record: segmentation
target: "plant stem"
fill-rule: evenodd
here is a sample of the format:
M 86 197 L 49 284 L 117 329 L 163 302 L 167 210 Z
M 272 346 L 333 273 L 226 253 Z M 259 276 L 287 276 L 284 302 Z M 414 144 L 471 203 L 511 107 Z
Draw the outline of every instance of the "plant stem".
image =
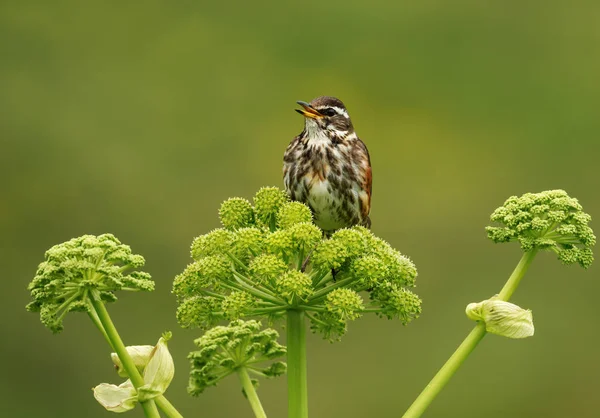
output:
M 499 300 L 508 301 L 511 297 L 515 291 L 526 272 L 529 266 L 537 253 L 538 249 L 534 249 L 525 253 L 524 253 L 522 257 L 517 266 L 507 281 L 498 295 Z
M 90 295 L 90 301 L 100 322 L 106 333 L 111 345 L 119 357 L 132 383 L 136 389 L 144 385 L 144 381 L 128 353 L 125 346 L 118 333 L 106 309 L 97 292 L 92 291 Z M 154 400 L 140 402 L 146 416 L 152 418 L 160 418 L 160 416 Z
M 468 335 L 452 355 L 437 373 L 409 408 L 402 417 L 404 418 L 416 418 L 420 417 L 458 369 L 486 334 L 485 323 L 479 322 L 475 327 Z M 524 253 L 521 259 L 499 294 L 499 299 L 506 301 L 512 296 L 529 267 L 537 252 L 535 249 Z
M 91 309 L 88 313 L 88 314 L 92 321 L 100 332 L 101 332 L 103 336 L 110 346 L 113 351 L 114 349 L 113 345 L 112 347 L 112 342 L 105 330 L 95 310 Z
M 163 411 L 168 417 L 173 418 L 183 418 L 183 417 L 166 398 L 163 394 L 155 398 L 155 402 L 159 409 Z M 113 351 L 114 349 L 112 343 L 105 330 L 97 315 L 95 310 L 92 310 L 88 313 L 93 322 L 105 338 Z
M 244 390 L 248 400 L 256 417 L 257 418 L 267 418 L 266 414 L 262 406 L 255 389 L 253 385 L 247 370 L 245 367 L 240 367 L 237 371 Z
M 167 399 L 164 395 L 160 395 L 154 399 L 156 404 L 165 415 L 170 418 L 184 418 L 171 403 Z
M 308 418 L 307 382 L 306 353 L 306 330 L 303 310 L 288 310 L 287 315 L 287 364 L 288 368 L 287 372 L 288 376 L 288 418 Z

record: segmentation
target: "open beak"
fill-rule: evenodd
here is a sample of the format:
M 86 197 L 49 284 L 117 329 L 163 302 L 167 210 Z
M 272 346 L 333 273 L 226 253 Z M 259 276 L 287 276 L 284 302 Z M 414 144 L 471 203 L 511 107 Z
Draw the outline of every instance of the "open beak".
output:
M 298 109 L 295 109 L 296 111 L 304 116 L 309 118 L 318 119 L 323 118 L 323 115 L 321 114 L 308 103 L 303 101 L 298 101 L 296 102 L 304 108 L 302 110 Z

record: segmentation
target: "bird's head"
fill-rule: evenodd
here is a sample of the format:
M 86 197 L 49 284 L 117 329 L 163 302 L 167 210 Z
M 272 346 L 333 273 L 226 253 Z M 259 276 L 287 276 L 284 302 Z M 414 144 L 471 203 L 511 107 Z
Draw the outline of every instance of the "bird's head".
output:
M 348 113 L 342 101 L 336 98 L 327 96 L 322 96 L 314 99 L 309 103 L 302 101 L 296 102 L 303 108 L 295 110 L 305 117 L 305 128 L 309 136 L 317 136 L 323 134 L 330 138 L 336 137 L 342 139 L 354 132 L 354 129 Z

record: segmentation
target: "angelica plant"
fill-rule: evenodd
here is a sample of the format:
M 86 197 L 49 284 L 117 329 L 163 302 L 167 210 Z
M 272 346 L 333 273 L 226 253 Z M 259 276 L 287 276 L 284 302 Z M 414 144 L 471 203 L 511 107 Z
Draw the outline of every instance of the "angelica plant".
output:
M 154 291 L 154 284 L 149 274 L 135 269 L 144 266 L 145 260 L 141 255 L 133 254 L 129 246 L 123 244 L 110 233 L 97 236 L 85 235 L 52 247 L 45 253 L 45 261 L 40 264 L 34 278 L 28 287 L 34 300 L 26 306 L 28 311 L 40 313 L 41 322 L 54 333 L 62 332 L 65 315 L 70 312 L 86 312 L 118 357 L 123 368 L 130 380 L 124 386 L 129 387 L 132 399 L 127 404 L 127 408 L 139 400 L 147 417 L 159 417 L 157 405 L 170 417 L 177 417 L 181 416 L 162 394 L 166 388 L 162 377 L 156 378 L 157 373 L 147 377 L 142 376 L 110 317 L 105 304 L 117 301 L 116 291 Z
M 469 304 L 466 311 L 468 317 L 478 322 L 474 328 L 404 414 L 403 418 L 416 418 L 421 416 L 426 409 L 468 356 L 487 333 L 493 333 L 512 338 L 523 338 L 533 335 L 534 329 L 531 311 L 526 310 L 507 302 L 514 293 L 536 255 L 539 251 L 550 251 L 556 254 L 559 260 L 565 265 L 578 264 L 584 268 L 589 267 L 593 260 L 592 248 L 596 242 L 596 238 L 592 230 L 588 225 L 591 219 L 576 199 L 569 197 L 564 190 L 552 190 L 539 193 L 528 193 L 519 197 L 513 196 L 506 200 L 504 204 L 492 213 L 491 218 L 495 225 L 486 227 L 488 237 L 495 243 L 519 242 L 524 253 L 521 259 L 499 294 L 485 301 Z
M 223 321 L 234 321 L 244 318 L 263 319 L 270 323 L 281 319 L 286 320 L 289 411 L 289 418 L 307 418 L 306 325 L 307 321 L 312 331 L 331 341 L 339 341 L 346 332 L 348 322 L 370 313 L 406 324 L 418 317 L 421 311 L 421 299 L 409 289 L 415 286 L 417 271 L 411 260 L 363 227 L 340 229 L 327 238 L 314 223 L 310 209 L 302 203 L 289 201 L 287 195 L 277 188 L 261 188 L 251 202 L 241 198 L 227 199 L 218 212 L 223 227 L 193 239 L 191 247 L 192 263 L 174 279 L 173 290 L 179 301 L 176 315 L 181 326 L 208 329 Z
M 250 376 L 275 377 L 285 373 L 286 364 L 280 361 L 271 361 L 285 355 L 287 349 L 277 342 L 278 333 L 273 329 L 260 330 L 261 323 L 253 320 L 249 321 L 236 320 L 231 322 L 228 326 L 217 326 L 209 330 L 201 337 L 194 341 L 200 350 L 191 352 L 188 357 L 191 363 L 191 370 L 188 390 L 190 394 L 197 395 L 201 393 L 209 386 L 215 386 L 222 379 L 233 373 L 237 373 L 240 379 L 244 393 L 248 399 L 257 418 L 267 418 L 255 389 L 259 381 Z M 263 363 L 271 362 L 268 366 Z

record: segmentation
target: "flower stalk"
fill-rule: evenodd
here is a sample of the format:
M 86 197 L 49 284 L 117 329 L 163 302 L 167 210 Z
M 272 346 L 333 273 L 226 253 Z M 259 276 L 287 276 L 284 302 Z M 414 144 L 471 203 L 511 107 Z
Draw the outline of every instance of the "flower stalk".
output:
M 416 418 L 420 417 L 441 391 L 475 348 L 487 333 L 485 322 L 479 322 L 467 336 L 451 356 L 424 389 L 405 413 L 402 418 Z M 527 271 L 537 252 L 535 249 L 523 254 L 522 258 L 505 284 L 499 296 L 500 300 L 508 301 L 518 286 Z
M 520 243 L 524 253 L 520 261 L 498 295 L 479 304 L 470 304 L 467 308 L 467 315 L 473 319 L 481 318 L 474 328 L 404 414 L 403 418 L 419 418 L 487 333 L 486 326 L 492 332 L 511 338 L 522 338 L 533 335 L 533 324 L 530 312 L 511 304 L 493 304 L 498 301 L 507 302 L 514 293 L 539 250 L 546 250 L 555 253 L 564 265 L 577 264 L 586 269 L 593 261 L 592 247 L 596 244 L 596 237 L 588 224 L 591 219 L 576 199 L 572 198 L 563 190 L 551 190 L 535 194 L 527 193 L 519 197 L 513 196 L 506 200 L 504 204 L 493 212 L 490 218 L 500 226 L 488 226 L 486 230 L 489 238 L 496 243 L 516 241 Z M 485 314 L 490 314 L 489 322 L 471 309 L 483 306 Z
M 244 391 L 254 413 L 256 418 L 267 418 L 266 414 L 259 399 L 256 391 L 246 368 L 241 366 L 237 371 L 239 377 Z
M 173 292 L 178 298 L 177 320 L 183 328 L 196 327 L 208 329 L 209 341 L 217 324 L 224 320 L 237 321 L 248 318 L 263 319 L 270 323 L 279 320 L 286 320 L 289 418 L 308 418 L 306 347 L 307 327 L 333 342 L 341 339 L 347 330 L 348 323 L 370 313 L 406 324 L 417 318 L 421 311 L 421 299 L 409 289 L 414 287 L 417 271 L 411 260 L 363 227 L 344 228 L 328 236 L 314 224 L 310 208 L 299 202 L 291 202 L 285 192 L 276 188 L 263 188 L 255 195 L 253 204 L 243 198 L 232 198 L 223 202 L 219 211 L 222 227 L 195 238 L 191 246 L 192 263 L 174 279 Z M 191 354 L 192 366 L 189 391 L 195 395 L 214 382 L 208 371 L 212 370 L 212 364 L 207 357 L 196 352 Z M 228 368 L 218 375 L 219 379 L 228 374 Z M 204 347 L 205 343 L 198 340 L 197 344 Z M 369 295 L 363 300 L 362 291 Z
M 305 316 L 303 310 L 288 310 L 287 315 L 287 334 L 288 396 L 288 418 L 308 418 L 308 413 L 307 378 L 306 350 L 306 331 Z
M 144 385 L 145 383 L 141 375 L 137 369 L 115 327 L 103 303 L 96 294 L 92 291 L 90 301 L 97 316 L 104 329 L 112 347 L 119 357 L 134 387 L 137 389 Z M 150 399 L 142 402 L 140 402 L 145 414 L 149 418 L 161 418 L 154 400 Z

